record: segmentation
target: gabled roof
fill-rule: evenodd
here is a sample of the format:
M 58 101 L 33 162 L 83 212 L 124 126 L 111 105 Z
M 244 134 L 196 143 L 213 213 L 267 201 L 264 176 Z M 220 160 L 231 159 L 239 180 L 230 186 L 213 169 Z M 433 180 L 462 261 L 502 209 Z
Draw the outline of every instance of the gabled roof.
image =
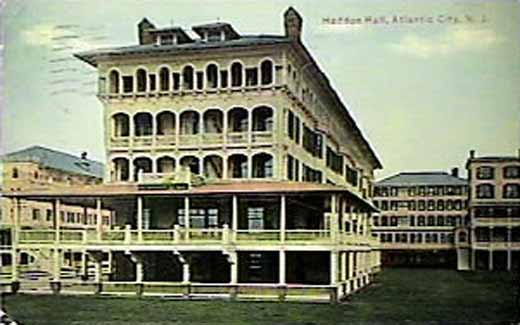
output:
M 186 43 L 191 43 L 195 41 L 180 27 L 165 27 L 167 28 L 153 29 L 148 32 L 151 34 L 156 34 L 160 35 L 165 34 L 176 34 L 177 36 L 178 42 L 179 44 Z
M 229 39 L 236 39 L 240 38 L 240 36 L 234 29 L 231 24 L 223 22 L 213 22 L 215 23 L 210 23 L 198 25 L 192 27 L 192 30 L 200 36 L 202 37 L 204 32 L 207 31 L 213 30 L 214 31 L 224 31 L 229 37 Z
M 376 182 L 376 186 L 399 186 L 422 185 L 467 185 L 467 181 L 468 180 L 453 176 L 446 172 L 402 172 L 395 175 L 386 178 Z
M 90 159 L 86 159 L 63 152 L 40 146 L 33 146 L 7 154 L 1 157 L 3 162 L 32 162 L 40 164 L 41 166 L 70 173 L 99 178 L 103 178 L 104 172 L 104 165 L 101 163 Z

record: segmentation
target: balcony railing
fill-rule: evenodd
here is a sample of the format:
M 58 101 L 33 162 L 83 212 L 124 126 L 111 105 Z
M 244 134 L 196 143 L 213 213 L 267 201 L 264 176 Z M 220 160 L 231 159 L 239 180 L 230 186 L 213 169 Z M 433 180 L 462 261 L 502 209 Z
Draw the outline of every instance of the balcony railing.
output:
M 109 230 L 99 233 L 94 230 L 60 230 L 58 239 L 60 243 L 66 244 L 91 245 L 101 244 L 116 245 L 145 245 L 166 244 L 177 245 L 218 244 L 227 245 L 234 244 L 238 245 L 255 243 L 260 244 L 283 244 L 306 245 L 310 244 L 329 245 L 370 245 L 374 246 L 379 244 L 378 240 L 372 237 L 321 229 L 289 229 L 284 232 L 277 229 L 271 230 L 241 229 L 234 231 L 225 226 L 221 228 L 192 228 L 188 229 L 177 226 L 173 229 L 158 229 L 138 231 L 130 228 Z M 19 230 L 19 244 L 53 244 L 56 240 L 56 234 L 54 230 Z
M 225 142 L 230 145 L 241 145 L 249 143 L 249 132 L 228 132 L 226 136 L 227 140 L 225 141 L 223 133 L 209 133 L 187 134 L 179 134 L 177 143 L 177 137 L 174 135 L 164 135 L 128 136 L 118 136 L 110 138 L 110 146 L 114 148 L 125 148 L 130 147 L 131 141 L 135 147 L 146 147 L 151 146 L 155 143 L 156 146 L 161 146 L 165 147 L 174 146 L 181 146 L 218 145 L 223 145 Z M 252 131 L 251 138 L 252 143 L 256 144 L 271 143 L 273 140 L 274 136 L 272 131 Z

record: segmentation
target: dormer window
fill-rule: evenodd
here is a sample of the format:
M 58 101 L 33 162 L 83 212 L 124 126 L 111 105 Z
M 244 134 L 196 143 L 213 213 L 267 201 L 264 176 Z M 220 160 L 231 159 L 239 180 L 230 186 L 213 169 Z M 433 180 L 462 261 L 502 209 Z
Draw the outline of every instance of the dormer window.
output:
M 206 35 L 207 35 L 207 41 L 210 42 L 217 42 L 222 40 L 222 35 L 221 31 L 217 30 L 209 30 Z
M 165 34 L 167 35 L 163 35 L 159 36 L 159 41 L 160 45 L 173 45 L 174 43 L 174 35 L 170 34 Z

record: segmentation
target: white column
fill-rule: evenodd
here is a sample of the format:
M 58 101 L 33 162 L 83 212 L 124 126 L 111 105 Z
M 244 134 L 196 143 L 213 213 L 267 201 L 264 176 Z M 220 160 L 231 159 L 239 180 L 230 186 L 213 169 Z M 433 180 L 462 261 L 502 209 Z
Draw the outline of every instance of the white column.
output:
M 332 251 L 330 253 L 330 281 L 331 285 L 333 285 L 337 284 L 338 280 L 337 278 L 338 264 L 338 252 Z
M 251 179 L 253 176 L 253 170 L 252 155 L 253 154 L 249 153 L 247 155 L 247 178 Z
M 252 112 L 251 110 L 247 110 L 248 114 L 248 126 L 247 130 L 248 134 L 247 133 L 248 139 L 248 143 L 250 147 L 252 143 L 252 137 L 253 123 Z
M 56 247 L 54 247 L 53 252 L 53 281 L 58 281 L 60 280 L 61 264 L 61 258 L 59 249 Z
M 341 274 L 341 279 L 340 277 L 341 282 L 343 282 L 347 280 L 347 252 L 341 252 Z
M 137 283 L 141 283 L 143 282 L 144 274 L 143 267 L 143 263 L 142 258 L 137 258 L 135 259 L 136 267 L 136 281 Z
M 229 253 L 231 262 L 230 269 L 231 272 L 230 281 L 231 284 L 236 284 L 238 281 L 238 262 L 237 253 L 235 252 L 231 252 Z
M 280 205 L 280 239 L 282 243 L 284 243 L 286 234 L 285 235 L 286 229 L 286 196 L 282 194 L 281 196 Z
M 225 179 L 223 180 L 228 179 L 228 161 L 227 156 L 224 156 L 222 160 L 222 178 Z
M 348 268 L 347 279 L 352 279 L 354 275 L 354 253 L 352 252 L 346 252 L 347 256 Z
M 190 205 L 189 198 L 187 195 L 184 199 L 185 216 L 185 220 L 186 240 L 187 242 L 189 240 L 190 222 Z
M 61 203 L 59 199 L 56 199 L 54 203 L 54 208 L 55 228 L 55 241 L 58 242 L 60 241 L 60 237 L 61 219 L 60 211 L 61 209 Z M 15 210 L 17 209 L 16 207 Z
M 189 283 L 190 281 L 190 268 L 188 263 L 184 263 L 183 265 L 182 263 L 183 271 L 183 283 Z
M 180 115 L 181 114 L 177 113 L 175 115 L 175 144 L 177 149 L 179 147 L 180 135 L 181 124 L 180 121 Z M 180 165 L 178 161 L 176 165 L 177 167 Z M 182 78 L 181 79 L 182 81 Z
M 138 236 L 138 240 L 140 243 L 143 239 L 143 233 L 142 235 L 143 227 L 143 198 L 142 196 L 138 196 L 137 199 L 137 226 Z
M 102 239 L 102 229 L 103 231 L 102 224 L 102 213 L 101 209 L 102 207 L 101 203 L 101 199 L 97 198 L 96 201 L 96 237 L 98 241 L 101 241 Z
M 236 195 L 233 195 L 232 200 L 232 238 L 233 242 L 235 242 L 237 237 L 238 223 L 238 199 Z
M 512 268 L 512 251 L 508 249 L 506 253 L 507 255 L 507 269 L 509 272 Z
M 283 249 L 279 251 L 279 284 L 281 285 L 285 285 L 286 283 L 286 256 L 285 249 L 284 251 Z
M 491 248 L 489 251 L 489 256 L 488 263 L 489 271 L 493 271 L 493 251 Z
M 18 281 L 18 255 L 17 248 L 19 240 L 20 222 L 20 199 L 16 198 L 12 199 L 13 209 L 13 213 L 14 225 L 12 233 L 12 248 L 11 259 L 12 263 L 11 274 L 12 281 Z

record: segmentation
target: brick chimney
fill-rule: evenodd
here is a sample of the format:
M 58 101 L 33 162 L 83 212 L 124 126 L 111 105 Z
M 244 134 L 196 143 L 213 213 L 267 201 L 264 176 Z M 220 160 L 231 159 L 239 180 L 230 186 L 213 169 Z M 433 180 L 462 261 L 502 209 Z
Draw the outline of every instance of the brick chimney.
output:
M 154 44 L 155 40 L 154 35 L 150 34 L 150 30 L 154 30 L 156 28 L 154 24 L 150 22 L 147 18 L 143 18 L 138 24 L 138 32 L 139 44 L 143 45 L 144 44 Z
M 469 153 L 469 158 L 471 159 L 475 158 L 475 150 L 470 150 Z
M 88 153 L 86 152 L 82 152 L 80 156 L 82 160 L 86 160 L 88 155 Z
M 299 40 L 301 36 L 303 19 L 297 11 L 293 7 L 289 7 L 284 14 L 284 22 L 285 36 L 293 40 Z

